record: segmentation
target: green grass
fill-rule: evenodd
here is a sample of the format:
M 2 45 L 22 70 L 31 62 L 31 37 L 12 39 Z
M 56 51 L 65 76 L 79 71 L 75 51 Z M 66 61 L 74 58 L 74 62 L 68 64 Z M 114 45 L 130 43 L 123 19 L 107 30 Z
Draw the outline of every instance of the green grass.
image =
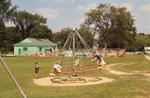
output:
M 29 98 L 150 98 L 150 81 L 145 80 L 146 77 L 142 75 L 121 76 L 115 75 L 112 74 L 105 70 L 100 72 L 81 74 L 79 75 L 86 76 L 102 76 L 115 79 L 116 81 L 109 83 L 102 84 L 90 86 L 86 86 L 66 87 L 43 87 L 35 85 L 32 81 L 34 77 L 34 64 L 35 62 L 39 62 L 40 66 L 40 77 L 42 77 L 47 76 L 50 71 L 52 67 L 53 61 L 58 58 L 46 57 L 44 58 L 42 57 L 5 57 L 4 59 L 17 80 L 24 91 L 28 97 Z M 113 67 L 113 69 L 118 70 L 126 71 L 130 72 L 135 71 L 150 71 L 150 61 L 146 60 L 145 60 L 143 56 L 126 56 L 128 57 L 118 58 L 111 57 L 107 58 L 104 59 L 108 63 L 106 64 L 117 63 L 122 63 L 121 65 L 117 65 Z M 16 88 L 12 82 L 2 66 L 0 66 L 0 98 L 21 98 L 21 97 Z M 62 60 L 63 65 L 67 65 L 71 63 L 71 58 L 65 58 L 59 57 L 59 59 L 63 59 Z M 87 63 L 85 62 L 92 63 L 94 62 L 89 62 L 90 58 L 81 58 L 82 62 Z M 136 63 L 134 64 L 128 65 L 125 63 Z
M 117 61 L 118 59 L 121 64 L 122 62 L 122 64 L 115 66 L 113 67 L 118 70 L 130 72 L 137 71 L 145 71 L 150 72 L 150 61 L 146 60 L 143 55 L 138 56 L 136 55 L 134 56 L 128 56 L 124 58 L 118 58 Z

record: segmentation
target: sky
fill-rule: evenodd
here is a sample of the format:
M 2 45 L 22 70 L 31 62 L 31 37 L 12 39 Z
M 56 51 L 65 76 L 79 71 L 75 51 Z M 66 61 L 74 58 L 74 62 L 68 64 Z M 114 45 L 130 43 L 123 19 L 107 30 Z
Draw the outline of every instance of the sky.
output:
M 146 33 L 150 34 L 150 0 L 12 0 L 12 4 L 18 6 L 18 10 L 25 10 L 32 13 L 37 13 L 47 18 L 47 24 L 50 29 L 55 32 L 59 31 L 63 28 L 69 27 L 72 28 L 79 28 L 80 24 L 83 23 L 85 15 L 85 13 L 89 11 L 89 9 L 91 9 L 95 8 L 98 4 L 103 3 L 109 3 L 118 7 L 127 7 L 131 14 L 135 20 L 135 24 L 138 33 Z

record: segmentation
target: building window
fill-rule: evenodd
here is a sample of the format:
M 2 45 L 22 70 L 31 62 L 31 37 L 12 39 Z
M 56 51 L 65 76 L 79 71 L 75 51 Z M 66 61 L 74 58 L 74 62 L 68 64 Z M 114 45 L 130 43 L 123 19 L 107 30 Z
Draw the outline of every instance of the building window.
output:
M 23 51 L 27 51 L 28 50 L 27 47 L 23 47 Z

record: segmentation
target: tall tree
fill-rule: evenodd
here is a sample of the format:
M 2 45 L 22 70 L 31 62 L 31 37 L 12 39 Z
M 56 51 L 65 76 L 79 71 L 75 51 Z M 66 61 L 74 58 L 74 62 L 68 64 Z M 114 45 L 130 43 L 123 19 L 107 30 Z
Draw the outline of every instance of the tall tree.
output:
M 125 46 L 125 43 L 124 43 L 127 38 L 129 34 L 134 34 L 136 31 L 136 29 L 134 25 L 134 20 L 130 13 L 126 8 L 122 7 L 116 8 L 118 7 L 112 6 L 109 4 L 99 4 L 96 9 L 91 10 L 87 13 L 86 14 L 85 24 L 90 25 L 88 26 L 95 30 L 94 31 L 98 32 L 99 36 L 99 38 L 98 39 L 101 44 L 103 43 L 103 45 L 106 44 L 109 46 L 107 47 L 120 48 L 121 48 Z
M 9 21 L 10 20 L 12 15 L 16 9 L 16 6 L 12 6 L 11 1 L 12 0 L 0 0 L 0 50 L 1 52 L 5 52 L 8 50 L 5 48 L 9 48 L 7 47 L 8 41 L 7 42 L 8 38 L 7 40 L 7 34 L 5 26 L 5 23 Z
M 29 37 L 30 33 L 33 29 L 34 28 L 39 25 L 45 24 L 46 23 L 46 19 L 43 17 L 37 14 L 32 14 L 25 11 L 19 11 L 15 13 L 14 16 L 13 21 L 16 26 L 17 30 L 21 33 L 22 39 L 27 38 L 25 37 Z
M 39 25 L 35 27 L 30 33 L 29 37 L 40 38 L 45 38 L 51 40 L 52 40 L 52 33 L 51 29 L 50 29 L 45 25 Z
M 10 19 L 12 15 L 16 9 L 17 7 L 16 6 L 12 6 L 11 1 L 12 0 L 0 0 L 0 26 L 4 25 L 4 22 L 7 22 L 9 19 L 10 21 Z

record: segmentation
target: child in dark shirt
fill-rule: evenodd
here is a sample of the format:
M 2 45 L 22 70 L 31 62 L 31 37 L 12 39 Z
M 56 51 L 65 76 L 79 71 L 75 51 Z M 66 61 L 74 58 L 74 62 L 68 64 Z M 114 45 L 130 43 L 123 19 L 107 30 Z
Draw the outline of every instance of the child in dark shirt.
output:
M 96 61 L 98 68 L 102 67 L 100 66 L 103 65 L 102 62 L 103 60 L 102 55 L 95 54 L 97 53 L 95 52 L 92 54 L 94 55 L 94 59 L 92 59 L 92 61 Z
M 38 76 L 39 70 L 39 65 L 36 61 L 35 64 L 35 68 L 34 66 L 35 76 L 37 78 L 39 78 L 39 74 Z

